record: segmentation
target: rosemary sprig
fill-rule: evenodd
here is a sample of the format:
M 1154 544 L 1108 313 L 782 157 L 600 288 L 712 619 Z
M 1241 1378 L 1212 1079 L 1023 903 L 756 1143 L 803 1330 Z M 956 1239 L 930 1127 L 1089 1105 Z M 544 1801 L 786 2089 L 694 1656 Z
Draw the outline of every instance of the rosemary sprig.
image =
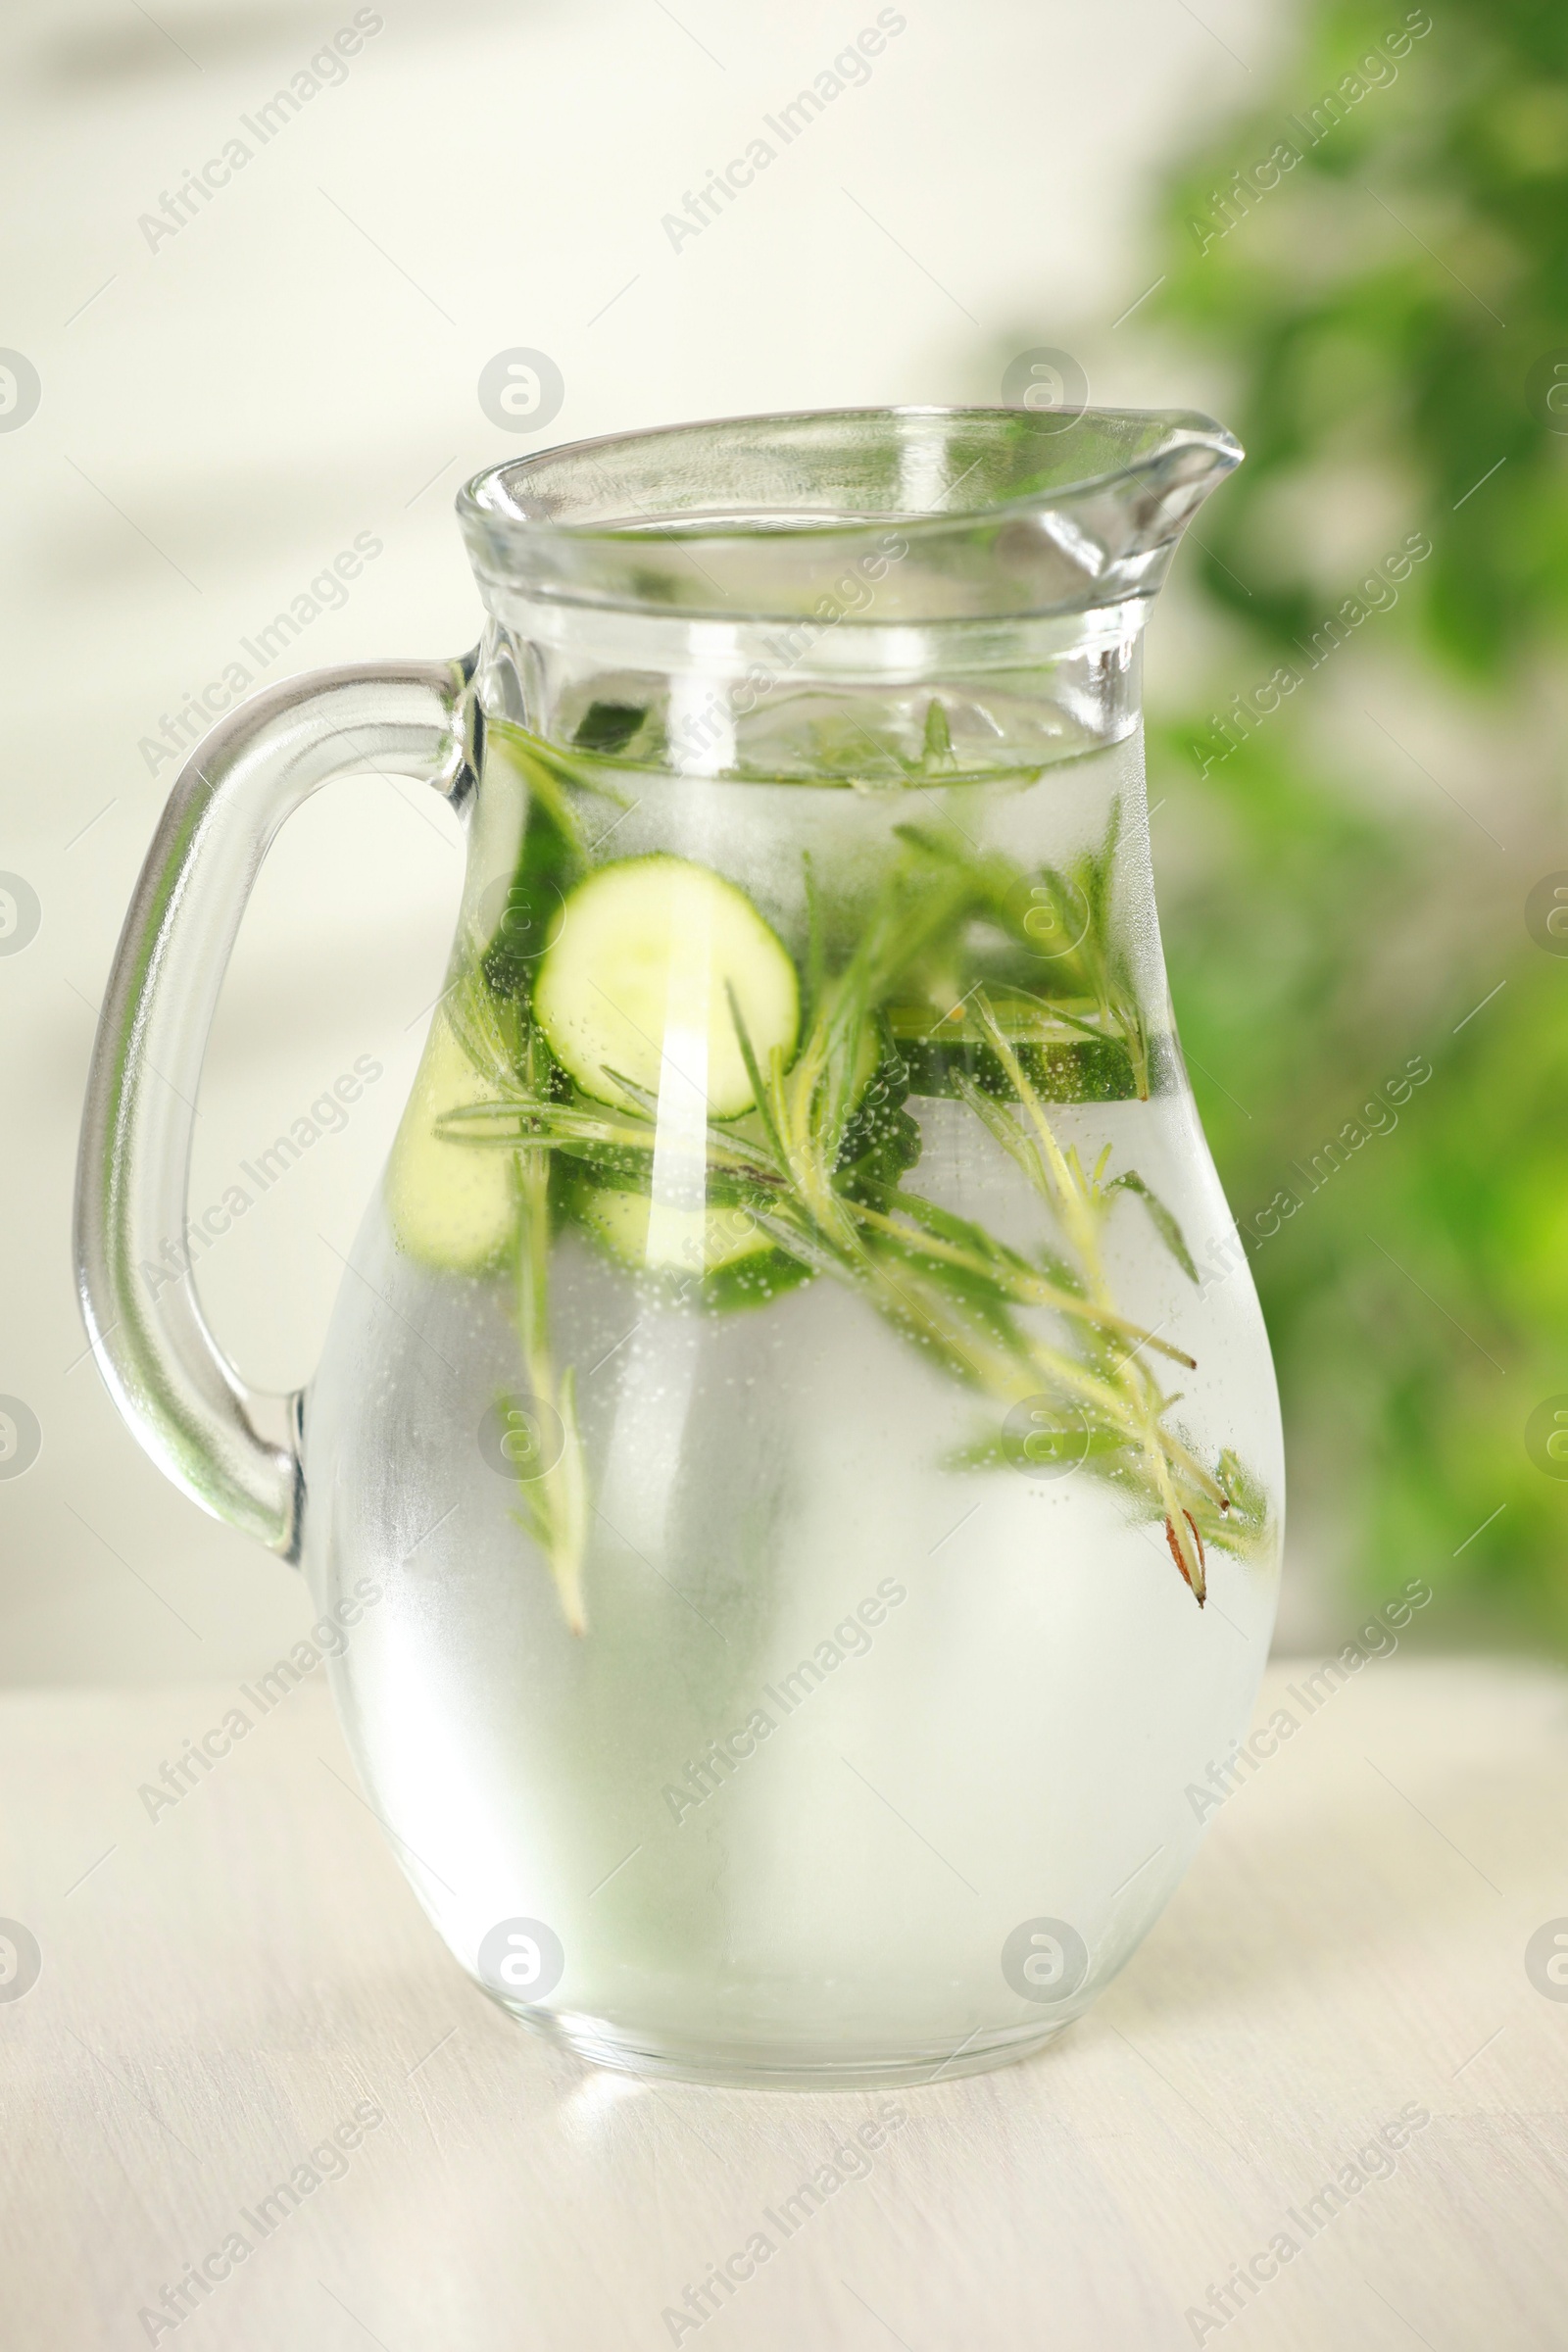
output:
M 960 1268 L 973 1279 L 993 1281 L 1013 1304 L 1046 1308 L 1081 1317 L 1141 1346 L 1149 1346 L 1189 1369 L 1196 1369 L 1196 1358 L 1108 1306 L 1086 1299 L 1044 1279 L 1027 1261 L 974 1227 L 980 1247 L 968 1249 L 941 1237 L 940 1232 L 900 1223 L 893 1217 L 858 1201 L 853 1205 L 857 1219 L 900 1241 L 915 1254 Z M 930 1227 L 935 1217 L 945 1215 L 914 1195 L 893 1195 L 898 1208 L 907 1218 L 921 1217 Z M 948 1226 L 960 1221 L 944 1216 Z
M 515 1318 L 527 1396 L 561 1424 L 562 1450 L 540 1470 L 518 1463 L 518 1500 L 513 1516 L 532 1537 L 548 1561 L 566 1623 L 576 1635 L 587 1632 L 582 1577 L 588 1523 L 588 1487 L 575 1396 L 574 1367 L 557 1371 L 550 1334 L 549 1290 L 553 1223 L 550 1200 L 550 1161 L 546 1152 L 517 1150 L 517 1138 L 499 1138 L 515 1152 L 519 1206 L 515 1257 Z M 566 1112 L 550 1095 L 556 1074 L 543 1038 L 511 999 L 497 999 L 479 972 L 469 972 L 448 996 L 447 1019 L 474 1066 L 493 1081 L 513 1121 L 545 1120 Z M 463 1135 L 463 1114 L 448 1113 L 435 1122 L 438 1135 Z M 502 1405 L 528 1412 L 519 1398 L 503 1395 Z
M 1192 1259 L 1174 1219 L 1136 1171 L 1103 1181 L 1109 1147 L 1091 1174 L 1057 1141 L 1041 1100 L 983 990 L 971 997 L 977 1023 L 1024 1114 L 1023 1119 L 969 1080 L 959 1086 L 964 1099 L 1024 1172 L 1066 1239 L 1077 1281 L 1051 1281 L 975 1227 L 944 1234 L 933 1223 L 933 1204 L 900 1188 L 867 1202 L 846 1185 L 842 1166 L 849 1090 L 875 986 L 890 983 L 888 935 L 874 918 L 844 973 L 825 989 L 804 1046 L 788 1072 L 777 1054 L 764 1074 L 759 1066 L 737 1003 L 731 1008 L 765 1131 L 786 1183 L 786 1195 L 758 1220 L 781 1245 L 863 1291 L 888 1321 L 937 1353 L 946 1366 L 1007 1407 L 1039 1393 L 1057 1399 L 1116 1445 L 1100 1448 L 1163 1523 L 1176 1564 L 1201 1605 L 1206 1588 L 1204 1545 L 1194 1501 L 1202 1501 L 1211 1533 L 1230 1516 L 1231 1497 L 1165 1424 L 1176 1398 L 1164 1396 L 1138 1351 L 1153 1338 L 1120 1314 L 1108 1293 L 1100 1247 L 1099 1227 L 1114 1194 L 1125 1190 L 1143 1200 L 1162 1240 L 1192 1277 Z M 1078 1353 L 1054 1348 L 1017 1323 L 1015 1309 L 1048 1305 L 1078 1331 Z M 919 953 L 906 932 L 898 954 Z
M 1032 1138 L 998 1104 L 988 1122 L 1001 1141 L 1004 1122 L 1014 1131 L 1007 1148 L 1063 1226 L 1077 1250 L 1091 1298 L 1103 1309 L 1111 1305 L 1099 1244 L 1099 1225 L 1104 1204 L 1116 1189 L 1132 1189 L 1150 1204 L 1156 1230 L 1183 1265 L 1194 1279 L 1191 1256 L 1174 1221 L 1140 1177 L 1128 1188 L 1123 1177 L 1102 1184 L 1109 1146 L 1092 1174 L 1086 1176 L 1073 1148 L 1063 1153 L 1038 1097 L 982 992 L 977 1002 L 977 1015 L 1026 1112 Z M 1130 1432 L 1135 1433 L 1161 1511 L 1174 1558 L 1201 1606 L 1206 1592 L 1204 1547 L 1181 1491 L 1195 1472 L 1209 1500 L 1227 1514 L 1230 1499 L 1163 1427 L 1163 1417 L 1174 1400 L 1162 1397 L 1152 1373 L 1129 1351 L 1117 1367 L 1120 1397 Z
M 519 1156 L 520 1225 L 516 1263 L 516 1315 L 524 1369 L 531 1397 L 559 1419 L 563 1441 L 560 1455 L 536 1474 L 519 1476 L 519 1502 L 514 1515 L 532 1537 L 549 1562 L 567 1626 L 579 1636 L 588 1630 L 582 1577 L 588 1523 L 587 1480 L 575 1400 L 575 1367 L 557 1373 L 549 1331 L 549 1264 L 551 1242 L 548 1158 L 541 1152 Z

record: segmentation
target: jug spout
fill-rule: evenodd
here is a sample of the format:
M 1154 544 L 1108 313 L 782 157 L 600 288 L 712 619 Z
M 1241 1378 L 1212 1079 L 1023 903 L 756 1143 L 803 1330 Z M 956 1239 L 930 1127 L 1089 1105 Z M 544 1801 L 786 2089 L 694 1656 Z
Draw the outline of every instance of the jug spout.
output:
M 1017 546 L 1009 561 L 1040 594 L 1067 609 L 1100 606 L 1158 591 L 1184 528 L 1209 494 L 1243 461 L 1243 448 L 1229 432 L 1200 413 L 1084 412 L 1070 428 L 1055 435 L 1030 515 L 1017 526 Z

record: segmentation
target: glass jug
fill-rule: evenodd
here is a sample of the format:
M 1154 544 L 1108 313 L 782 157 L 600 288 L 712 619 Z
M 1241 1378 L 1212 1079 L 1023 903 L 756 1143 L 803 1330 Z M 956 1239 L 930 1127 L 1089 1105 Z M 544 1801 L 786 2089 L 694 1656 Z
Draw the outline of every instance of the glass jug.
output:
M 1198 1121 L 1170 1014 L 1152 897 L 1138 702 L 1141 628 L 1184 524 L 1242 452 L 1198 415 L 905 409 L 716 421 L 563 447 L 482 472 L 458 503 L 488 618 L 471 658 L 321 672 L 256 697 L 211 734 L 176 784 L 131 906 L 102 1016 L 80 1154 L 77 1244 L 82 1306 L 101 1369 L 140 1443 L 194 1498 L 306 1567 L 318 1607 L 349 1628 L 334 1690 L 360 1772 L 423 1905 L 464 1967 L 526 2024 L 598 2062 L 695 2079 L 823 2085 L 933 2079 L 1018 2057 L 1077 2016 L 1139 1945 L 1197 1848 L 1216 1766 L 1245 1730 L 1272 1631 L 1281 1535 L 1283 1446 L 1259 1309 Z M 184 1219 L 191 1124 L 206 1035 L 248 890 L 276 826 L 327 778 L 368 766 L 428 781 L 466 818 L 469 856 L 448 982 L 314 1383 L 287 1399 L 250 1392 L 207 1331 L 192 1284 L 146 1273 Z

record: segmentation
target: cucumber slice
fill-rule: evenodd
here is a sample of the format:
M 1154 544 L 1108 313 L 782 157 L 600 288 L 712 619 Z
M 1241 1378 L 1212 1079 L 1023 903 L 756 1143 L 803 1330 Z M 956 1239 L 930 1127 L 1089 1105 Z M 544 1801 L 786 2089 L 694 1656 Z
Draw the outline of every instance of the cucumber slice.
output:
M 498 1149 L 449 1140 L 434 1133 L 434 1121 L 448 1111 L 495 1099 L 496 1087 L 474 1066 L 453 1033 L 443 1011 L 437 1011 L 393 1148 L 386 1175 L 386 1200 L 394 1237 L 401 1249 L 429 1265 L 453 1272 L 477 1273 L 498 1262 L 508 1250 L 516 1226 L 517 1200 L 512 1153 Z
M 797 1043 L 800 997 L 794 965 L 778 937 L 740 889 L 699 864 L 664 854 L 600 866 L 566 900 L 560 932 L 538 964 L 532 1009 L 554 1054 L 581 1088 L 595 1099 L 624 1105 L 628 1099 L 609 1073 L 614 1070 L 657 1097 L 666 1068 L 679 1067 L 693 1082 L 683 1093 L 714 1118 L 730 1119 L 752 1107 L 755 1099 L 729 1004 L 732 989 L 759 1064 L 765 1071 L 775 1047 L 788 1058 Z
M 772 1243 L 744 1211 L 734 1206 L 675 1211 L 664 1209 L 656 1220 L 650 1198 L 641 1192 L 595 1187 L 584 1190 L 576 1199 L 576 1212 L 585 1228 L 622 1262 L 633 1268 L 705 1275 L 773 1248 Z

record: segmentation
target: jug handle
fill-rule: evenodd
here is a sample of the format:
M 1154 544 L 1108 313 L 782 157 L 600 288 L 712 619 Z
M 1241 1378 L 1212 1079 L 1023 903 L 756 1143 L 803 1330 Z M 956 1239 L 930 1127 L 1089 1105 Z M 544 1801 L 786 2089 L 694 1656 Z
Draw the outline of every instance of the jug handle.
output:
M 285 1396 L 249 1389 L 218 1348 L 201 1312 L 189 1267 L 154 1285 L 146 1277 L 173 1236 L 185 1243 L 194 1110 L 208 1036 L 240 919 L 269 846 L 284 819 L 327 780 L 364 769 L 420 779 L 464 808 L 476 772 L 478 710 L 469 690 L 476 655 L 449 662 L 374 664 L 308 673 L 252 698 L 202 741 L 172 788 L 126 916 L 103 1002 L 88 1083 L 77 1167 L 74 1250 L 78 1294 L 87 1334 L 106 1384 L 143 1448 L 193 1499 L 294 1562 L 300 1557 L 304 1491 L 300 1447 L 302 1391 Z

